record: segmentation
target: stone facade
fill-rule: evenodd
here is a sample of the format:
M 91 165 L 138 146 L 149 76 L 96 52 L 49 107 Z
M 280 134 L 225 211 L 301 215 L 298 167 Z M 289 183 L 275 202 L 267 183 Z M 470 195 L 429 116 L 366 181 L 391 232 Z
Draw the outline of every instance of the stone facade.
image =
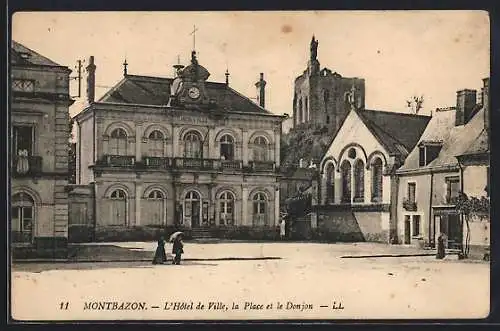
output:
M 349 111 L 349 98 L 353 87 L 356 91 L 356 103 L 358 108 L 364 108 L 365 104 L 365 81 L 361 78 L 354 78 L 342 77 L 341 75 L 326 68 L 320 69 L 320 64 L 317 58 L 317 51 L 318 43 L 313 36 L 311 43 L 311 49 L 310 58 L 307 68 L 303 73 L 295 79 L 294 88 L 293 111 L 293 126 L 294 128 L 303 124 L 312 124 L 322 126 L 326 125 L 329 129 L 329 133 L 334 133 L 338 130 Z
M 489 184 L 489 140 L 488 103 L 489 102 L 487 79 L 483 91 L 482 104 L 476 104 L 475 91 L 465 90 L 472 102 L 464 102 L 464 90 L 457 92 L 457 103 L 455 107 L 437 109 L 418 143 L 408 156 L 404 163 L 397 171 L 399 182 L 397 210 L 397 231 L 400 244 L 436 246 L 438 236 L 442 233 L 446 236 L 445 247 L 461 249 L 465 246 L 468 234 L 470 238 L 469 244 L 471 248 L 478 248 L 483 254 L 485 247 L 489 247 L 489 215 L 482 215 L 471 220 L 468 230 L 463 215 L 456 209 L 456 203 L 461 191 L 470 197 L 480 198 L 487 196 Z
M 111 232 L 119 228 L 124 232 L 129 232 L 138 227 L 196 230 L 243 227 L 267 227 L 274 230 L 279 218 L 279 180 L 281 123 L 283 117 L 272 114 L 231 89 L 227 84 L 206 82 L 209 72 L 199 65 L 194 54 L 191 65 L 181 70 L 175 80 L 141 76 L 125 75 L 122 81 L 98 102 L 91 102 L 89 106 L 75 117 L 79 131 L 77 146 L 77 181 L 79 185 L 91 185 L 95 199 L 95 232 Z M 126 102 L 113 99 L 115 91 L 128 84 L 137 90 L 128 89 L 130 95 L 123 95 L 124 100 L 138 98 L 137 86 L 146 86 L 153 95 L 166 92 L 166 97 L 157 102 Z M 197 80 L 191 73 L 199 75 Z
M 51 256 L 60 256 L 67 254 L 68 218 L 68 195 L 67 191 L 68 177 L 69 107 L 73 102 L 69 94 L 69 75 L 71 70 L 52 61 L 14 41 L 12 42 L 11 63 L 12 76 L 11 85 L 12 98 L 11 111 L 11 193 L 11 238 L 15 255 L 32 254 Z

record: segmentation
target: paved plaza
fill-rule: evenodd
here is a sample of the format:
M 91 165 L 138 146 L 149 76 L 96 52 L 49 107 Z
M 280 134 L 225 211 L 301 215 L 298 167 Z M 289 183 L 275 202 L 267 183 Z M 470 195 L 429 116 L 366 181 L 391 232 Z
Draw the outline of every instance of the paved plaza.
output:
M 489 264 L 484 262 L 460 261 L 451 256 L 442 261 L 430 256 L 360 258 L 342 258 L 350 256 L 411 252 L 410 248 L 373 244 L 253 243 L 228 243 L 208 244 L 186 243 L 185 263 L 179 266 L 169 265 L 152 265 L 149 261 L 121 262 L 43 263 L 17 263 L 13 265 L 12 280 L 12 310 L 15 318 L 37 320 L 99 319 L 160 320 L 193 319 L 283 319 L 408 318 L 479 318 L 489 314 Z M 154 254 L 155 243 L 122 243 L 114 244 L 147 254 Z M 215 260 L 230 257 L 260 258 L 279 257 L 271 260 Z

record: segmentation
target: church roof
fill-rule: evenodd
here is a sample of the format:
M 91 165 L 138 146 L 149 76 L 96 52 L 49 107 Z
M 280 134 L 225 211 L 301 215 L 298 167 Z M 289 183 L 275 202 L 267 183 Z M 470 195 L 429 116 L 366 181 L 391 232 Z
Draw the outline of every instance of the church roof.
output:
M 489 151 L 487 136 L 484 127 L 484 109 L 480 109 L 471 119 L 467 124 L 456 126 L 455 123 L 456 109 L 450 109 L 443 111 L 436 111 L 420 140 L 423 141 L 442 141 L 442 147 L 437 157 L 426 166 L 419 166 L 419 148 L 414 148 L 408 156 L 403 165 L 398 170 L 406 171 L 415 169 L 430 169 L 438 167 L 454 166 L 458 165 L 457 156 L 469 154 L 483 153 Z
M 356 112 L 367 127 L 390 154 L 396 154 L 406 156 L 412 150 L 419 140 L 422 134 L 426 128 L 431 118 L 430 116 L 419 115 L 404 113 L 393 112 L 373 110 L 361 110 Z
M 17 42 L 12 40 L 11 44 L 10 59 L 11 64 L 24 65 L 31 65 L 48 66 L 55 67 L 53 66 L 61 67 L 61 65 L 40 54 Z
M 155 106 L 167 105 L 170 94 L 170 86 L 173 82 L 173 78 L 166 78 L 145 76 L 127 75 L 105 94 L 98 102 L 106 102 L 130 104 L 157 105 Z M 261 107 L 245 96 L 241 94 L 224 83 L 214 82 L 205 82 L 205 87 L 210 98 L 216 100 L 217 108 L 227 111 L 244 112 L 253 113 L 270 114 L 272 113 Z

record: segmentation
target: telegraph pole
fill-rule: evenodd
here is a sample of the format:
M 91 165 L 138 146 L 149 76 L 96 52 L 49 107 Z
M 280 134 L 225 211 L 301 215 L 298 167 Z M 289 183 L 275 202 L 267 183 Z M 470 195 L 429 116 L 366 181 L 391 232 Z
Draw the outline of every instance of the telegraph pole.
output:
M 77 60 L 77 67 L 76 65 L 78 75 L 75 77 L 71 77 L 71 79 L 79 81 L 78 82 L 78 96 L 76 97 L 80 98 L 81 96 L 81 87 L 82 73 L 82 69 L 83 65 L 82 64 L 82 60 Z

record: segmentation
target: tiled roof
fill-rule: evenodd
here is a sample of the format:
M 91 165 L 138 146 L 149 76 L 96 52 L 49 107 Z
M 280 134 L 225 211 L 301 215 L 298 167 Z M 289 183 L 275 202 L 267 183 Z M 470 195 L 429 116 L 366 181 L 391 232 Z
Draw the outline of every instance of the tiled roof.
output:
M 456 110 L 450 108 L 450 110 L 435 112 L 425 131 L 419 141 L 442 141 L 442 147 L 436 159 L 425 166 L 419 166 L 419 148 L 414 148 L 407 157 L 404 164 L 399 170 L 430 169 L 437 167 L 450 166 L 454 166 L 458 164 L 456 157 L 467 153 L 470 151 L 475 151 L 488 148 L 487 137 L 484 130 L 484 109 L 479 110 L 466 125 L 455 126 L 455 120 Z
M 10 58 L 11 64 L 27 65 L 31 64 L 33 65 L 50 66 L 61 66 L 61 65 L 36 52 L 17 42 L 12 39 L 11 46 L 11 53 L 10 51 L 11 59 Z
M 173 79 L 167 78 L 130 75 L 127 75 L 102 97 L 98 102 L 109 102 L 129 104 L 160 105 L 167 105 L 170 94 L 170 86 Z M 269 111 L 261 107 L 246 97 L 225 84 L 216 82 L 206 82 L 205 86 L 210 97 L 216 100 L 218 108 L 228 111 L 247 112 L 254 113 L 271 114 Z
M 373 110 L 359 110 L 357 113 L 371 132 L 372 132 L 388 152 L 405 156 L 413 149 L 427 126 L 431 118 L 430 116 L 419 115 L 404 113 L 393 112 Z

